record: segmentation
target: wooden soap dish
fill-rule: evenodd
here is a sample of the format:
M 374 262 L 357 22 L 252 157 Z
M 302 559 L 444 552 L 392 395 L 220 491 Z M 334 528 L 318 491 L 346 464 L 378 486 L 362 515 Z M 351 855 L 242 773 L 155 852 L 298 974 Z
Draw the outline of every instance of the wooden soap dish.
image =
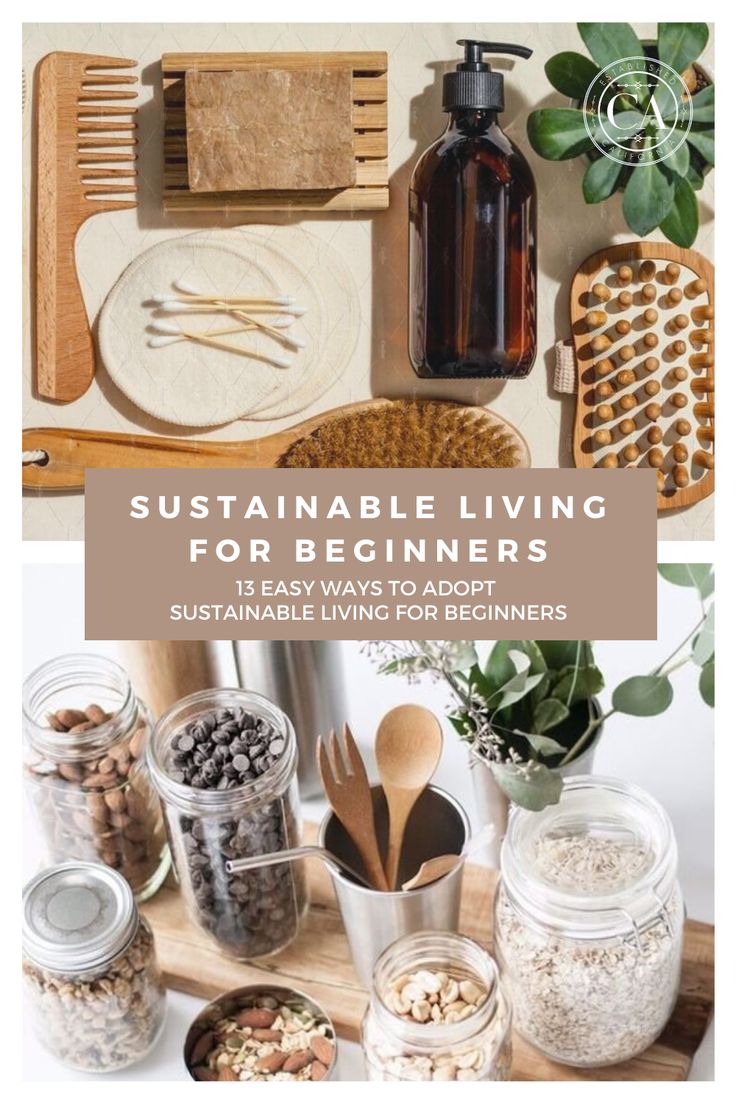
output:
M 166 54 L 162 58 L 162 72 L 164 111 L 164 158 L 163 207 L 170 211 L 274 211 L 278 210 L 355 211 L 383 210 L 389 206 L 388 170 L 388 61 L 386 52 L 350 52 Z M 230 71 L 316 68 L 352 68 L 353 76 L 353 118 L 356 182 L 353 187 L 328 191 L 274 191 L 194 193 L 189 188 L 185 107 L 185 79 L 188 71 L 226 72 Z
M 657 503 L 660 510 L 689 506 L 713 493 L 715 422 L 714 266 L 699 253 L 670 244 L 635 241 L 607 247 L 591 255 L 576 272 L 571 289 L 571 320 L 578 381 L 573 443 L 576 467 L 650 467 L 658 471 Z

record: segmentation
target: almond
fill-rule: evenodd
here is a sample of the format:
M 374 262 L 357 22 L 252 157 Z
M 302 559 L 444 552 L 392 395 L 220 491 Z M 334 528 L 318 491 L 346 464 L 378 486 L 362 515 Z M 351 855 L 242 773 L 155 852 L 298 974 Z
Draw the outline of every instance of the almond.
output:
M 229 1067 L 225 1066 L 220 1069 L 218 1079 L 220 1081 L 239 1081 L 238 1075 Z
M 197 1066 L 208 1054 L 212 1048 L 214 1040 L 214 1035 L 212 1031 L 207 1031 L 201 1035 L 194 1045 L 189 1055 L 189 1062 L 191 1066 Z
M 281 1070 L 286 1061 L 287 1055 L 280 1051 L 275 1051 L 271 1053 L 263 1056 L 256 1062 L 255 1068 L 258 1072 L 271 1073 L 275 1073 Z
M 123 813 L 127 808 L 127 802 L 125 794 L 121 790 L 117 789 L 109 792 L 101 799 L 110 810 L 115 813 Z
M 56 716 L 57 721 L 67 729 L 71 729 L 76 726 L 88 722 L 88 718 L 86 714 L 78 710 L 72 709 L 62 709 L 57 711 Z
M 134 733 L 129 744 L 129 750 L 132 757 L 138 759 L 144 753 L 146 742 L 146 728 L 142 724 Z
M 322 1035 L 316 1034 L 310 1040 L 310 1048 L 315 1057 L 320 1063 L 329 1068 L 333 1062 L 334 1056 L 334 1045 Z
M 297 1051 L 293 1051 L 287 1058 L 282 1067 L 284 1072 L 295 1073 L 301 1070 L 312 1061 L 312 1052 L 309 1050 L 301 1050 Z
M 253 1030 L 252 1037 L 256 1040 L 262 1042 L 273 1042 L 278 1043 L 282 1042 L 283 1034 L 281 1031 L 265 1028 L 258 1028 Z
M 58 774 L 67 781 L 77 783 L 81 782 L 84 777 L 84 772 L 80 765 L 73 763 L 63 762 L 58 765 Z
M 200 1081 L 215 1081 L 219 1080 L 218 1073 L 205 1066 L 200 1066 L 198 1067 L 192 1068 L 191 1072 L 195 1080 Z
M 99 726 L 109 720 L 111 715 L 107 713 L 97 704 L 90 704 L 86 710 L 86 716 L 89 721 L 93 722 L 95 726 Z
M 258 1028 L 270 1028 L 276 1019 L 276 1013 L 270 1009 L 262 1008 L 249 1008 L 243 1010 L 237 1015 L 236 1020 L 239 1026 L 243 1027 Z
M 313 1081 L 320 1081 L 326 1078 L 328 1071 L 327 1067 L 319 1061 L 315 1059 L 312 1063 L 310 1074 L 310 1079 Z

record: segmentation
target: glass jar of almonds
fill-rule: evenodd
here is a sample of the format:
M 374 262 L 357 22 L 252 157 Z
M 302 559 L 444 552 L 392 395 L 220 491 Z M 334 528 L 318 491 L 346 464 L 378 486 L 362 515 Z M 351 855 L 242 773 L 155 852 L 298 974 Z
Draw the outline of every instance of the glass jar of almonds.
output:
M 26 886 L 23 896 L 23 976 L 30 1017 L 39 1042 L 57 1059 L 75 1070 L 98 1073 L 115 1072 L 137 1062 L 152 1050 L 163 1028 L 166 1010 L 166 993 L 157 962 L 152 931 L 138 912 L 131 889 L 119 872 L 100 864 L 78 862 L 62 864 L 42 872 Z
M 153 723 L 147 707 L 135 696 L 126 672 L 113 661 L 103 656 L 81 654 L 61 656 L 42 665 L 25 680 L 23 695 L 23 718 L 25 742 L 24 773 L 26 791 L 42 830 L 49 862 L 58 863 L 73 860 L 101 862 L 117 870 L 125 877 L 139 901 L 151 896 L 162 884 L 171 863 L 160 804 L 149 777 L 144 755 Z
M 364 1020 L 362 1039 L 369 1081 L 493 1081 L 508 1080 L 511 1062 L 511 1010 L 500 982 L 495 960 L 478 944 L 459 934 L 444 932 L 423 932 L 404 937 L 385 950 L 376 963 L 369 1006 Z

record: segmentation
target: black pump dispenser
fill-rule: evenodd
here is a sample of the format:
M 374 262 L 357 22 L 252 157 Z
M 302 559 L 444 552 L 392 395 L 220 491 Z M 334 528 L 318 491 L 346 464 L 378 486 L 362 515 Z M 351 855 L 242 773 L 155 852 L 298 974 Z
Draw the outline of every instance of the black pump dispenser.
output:
M 457 65 L 455 72 L 445 74 L 443 81 L 443 110 L 448 112 L 460 109 L 504 111 L 504 77 L 502 73 L 492 71 L 490 65 L 482 59 L 484 53 L 513 55 L 528 59 L 533 52 L 526 47 L 514 44 L 496 43 L 479 40 L 461 39 L 456 42 L 465 48 L 465 60 Z

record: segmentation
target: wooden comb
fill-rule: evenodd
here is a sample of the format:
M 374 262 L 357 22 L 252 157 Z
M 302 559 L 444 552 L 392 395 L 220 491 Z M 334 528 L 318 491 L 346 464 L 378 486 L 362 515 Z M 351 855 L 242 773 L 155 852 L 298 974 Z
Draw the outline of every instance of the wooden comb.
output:
M 94 214 L 134 207 L 137 200 L 116 198 L 136 191 L 136 107 L 111 101 L 131 100 L 137 97 L 137 76 L 100 71 L 132 68 L 137 63 L 128 59 L 56 51 L 41 59 L 38 70 L 35 310 L 36 314 L 36 388 L 39 396 L 67 403 L 83 395 L 91 383 L 95 369 L 95 352 L 75 263 L 75 239 L 80 226 Z

